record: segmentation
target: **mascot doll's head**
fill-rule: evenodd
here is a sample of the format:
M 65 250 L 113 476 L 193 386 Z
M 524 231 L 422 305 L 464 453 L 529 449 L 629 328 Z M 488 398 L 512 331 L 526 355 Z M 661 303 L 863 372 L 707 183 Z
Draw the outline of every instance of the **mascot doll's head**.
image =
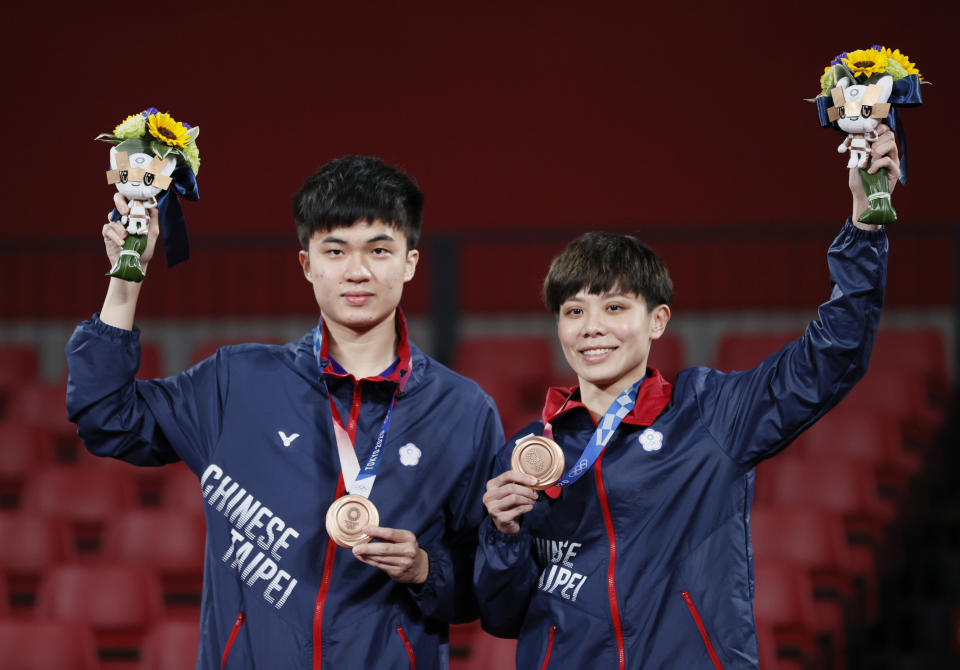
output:
M 843 77 L 837 81 L 837 86 L 830 91 L 835 106 L 828 110 L 832 120 L 836 120 L 840 129 L 850 134 L 865 134 L 874 131 L 881 121 L 889 114 L 890 106 L 887 102 L 892 91 L 893 79 L 889 76 L 883 76 L 874 84 L 852 84 L 848 77 Z
M 168 188 L 171 182 L 171 175 L 176 167 L 176 158 L 170 154 L 162 160 L 155 156 L 146 153 L 117 151 L 115 147 L 110 148 L 110 169 L 107 173 L 108 182 L 116 185 L 118 191 L 127 199 L 142 200 L 149 200 Z

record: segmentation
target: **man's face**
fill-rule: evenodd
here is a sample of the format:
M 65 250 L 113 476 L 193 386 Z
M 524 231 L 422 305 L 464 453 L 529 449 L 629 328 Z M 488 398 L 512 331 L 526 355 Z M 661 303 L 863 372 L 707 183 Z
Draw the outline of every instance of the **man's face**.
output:
M 601 388 L 613 387 L 617 389 L 625 388 L 638 379 L 645 372 L 651 341 L 662 335 L 670 315 L 669 307 L 662 305 L 649 312 L 643 296 L 613 290 L 601 295 L 595 295 L 582 291 L 562 303 L 558 317 L 558 335 L 566 360 L 580 380 Z
M 316 231 L 310 239 L 308 251 L 300 251 L 299 256 L 305 277 L 313 286 L 315 298 L 326 323 L 345 327 L 362 332 L 376 326 L 392 316 L 401 298 L 403 285 L 413 278 L 419 255 L 417 250 L 406 251 L 406 238 L 402 231 L 378 219 L 371 222 L 361 222 L 327 231 Z

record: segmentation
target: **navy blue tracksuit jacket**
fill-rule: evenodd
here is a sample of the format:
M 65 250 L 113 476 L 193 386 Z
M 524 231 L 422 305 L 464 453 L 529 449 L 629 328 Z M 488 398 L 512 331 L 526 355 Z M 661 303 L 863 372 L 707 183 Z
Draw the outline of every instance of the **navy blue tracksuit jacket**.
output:
M 749 371 L 725 373 L 702 367 L 682 371 L 673 388 L 652 368 L 640 388 L 634 411 L 624 420 L 591 470 L 555 498 L 544 494 L 522 521 L 521 532 L 510 536 L 498 532 L 489 518 L 482 524 L 474 578 L 485 627 L 498 635 L 518 637 L 517 667 L 523 670 L 546 668 L 727 670 L 757 668 L 758 656 L 753 607 L 754 588 L 750 517 L 756 463 L 778 452 L 840 400 L 865 373 L 882 306 L 887 254 L 885 232 L 859 230 L 848 222 L 827 253 L 833 292 L 803 336 Z M 576 462 L 596 426 L 575 389 L 550 389 L 543 415 L 550 422 L 568 463 Z M 544 430 L 540 420 L 516 434 L 499 453 L 494 475 L 508 469 L 515 439 Z
M 476 384 L 439 365 L 408 342 L 402 316 L 398 312 L 399 364 L 387 376 L 359 380 L 335 372 L 324 349 L 326 385 L 322 384 L 310 334 L 285 346 L 245 345 L 226 347 L 191 369 L 171 378 L 143 381 L 133 379 L 139 363 L 139 332 L 116 329 L 95 318 L 79 325 L 67 345 L 69 414 L 90 452 L 140 465 L 159 465 L 182 459 L 199 478 L 198 493 L 204 501 L 207 531 L 198 669 L 323 669 L 332 668 L 438 669 L 447 667 L 447 622 L 470 620 L 478 615 L 470 584 L 478 525 L 483 517 L 482 492 L 496 450 L 504 443 L 494 403 Z M 382 526 L 411 530 L 429 556 L 429 577 L 419 588 L 398 583 L 328 540 L 324 516 L 332 501 L 344 493 L 327 389 L 352 435 L 361 465 L 372 449 L 401 374 L 408 369 L 411 376 L 394 408 L 371 501 L 378 507 Z

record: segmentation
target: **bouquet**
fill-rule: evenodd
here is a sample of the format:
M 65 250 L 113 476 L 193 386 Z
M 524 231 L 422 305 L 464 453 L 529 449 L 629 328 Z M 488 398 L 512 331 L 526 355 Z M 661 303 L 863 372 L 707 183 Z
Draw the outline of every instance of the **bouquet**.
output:
M 820 79 L 821 93 L 812 100 L 817 103 L 821 125 L 832 127 L 848 135 L 838 148 L 838 152 L 850 154 L 847 167 L 857 168 L 870 204 L 858 221 L 871 224 L 888 224 L 896 221 L 896 213 L 892 206 L 886 169 L 881 169 L 871 175 L 867 171 L 870 165 L 871 144 L 877 137 L 876 128 L 884 118 L 896 135 L 903 155 L 901 161 L 901 182 L 906 182 L 906 137 L 896 108 L 921 105 L 920 86 L 924 82 L 918 70 L 905 54 L 879 45 L 867 49 L 841 53 L 826 66 Z
M 103 133 L 94 138 L 114 145 L 110 148 L 110 168 L 107 172 L 107 179 L 128 201 L 131 211 L 122 217 L 115 208 L 109 218 L 114 221 L 121 221 L 128 233 L 120 256 L 107 275 L 138 282 L 146 276 L 139 258 L 147 245 L 147 227 L 150 209 L 157 208 L 169 267 L 189 257 L 184 218 L 176 194 L 195 201 L 199 198 L 196 181 L 200 160 L 196 139 L 200 129 L 177 121 L 168 113 L 162 113 L 153 107 L 142 112 L 129 116 L 116 126 L 112 133 Z

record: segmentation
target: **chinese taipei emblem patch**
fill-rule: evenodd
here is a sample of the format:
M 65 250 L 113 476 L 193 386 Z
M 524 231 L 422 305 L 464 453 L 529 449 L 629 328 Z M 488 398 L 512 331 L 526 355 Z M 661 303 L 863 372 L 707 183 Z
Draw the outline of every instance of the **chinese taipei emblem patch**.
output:
M 405 466 L 410 467 L 417 465 L 420 459 L 422 453 L 420 449 L 412 443 L 408 443 L 398 449 L 401 463 Z
M 648 452 L 652 452 L 659 451 L 662 447 L 663 439 L 663 435 L 661 432 L 648 428 L 640 434 L 638 440 L 643 449 Z

